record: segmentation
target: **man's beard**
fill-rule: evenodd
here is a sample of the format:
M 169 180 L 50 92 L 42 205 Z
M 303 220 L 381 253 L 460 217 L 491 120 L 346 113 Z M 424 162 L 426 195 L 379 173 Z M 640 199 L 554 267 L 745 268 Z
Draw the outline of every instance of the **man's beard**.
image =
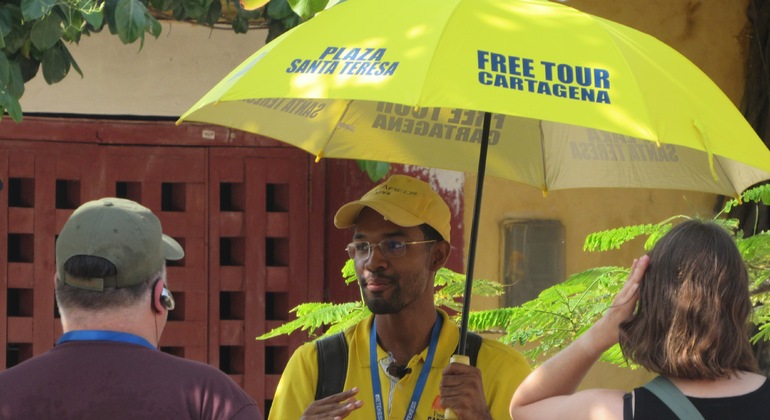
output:
M 399 277 L 389 277 L 391 288 L 391 293 L 389 297 L 385 297 L 382 293 L 373 293 L 366 290 L 366 282 L 359 280 L 359 285 L 362 289 L 363 298 L 366 305 L 373 314 L 393 314 L 398 312 L 405 307 L 401 294 L 402 290 L 400 286 Z

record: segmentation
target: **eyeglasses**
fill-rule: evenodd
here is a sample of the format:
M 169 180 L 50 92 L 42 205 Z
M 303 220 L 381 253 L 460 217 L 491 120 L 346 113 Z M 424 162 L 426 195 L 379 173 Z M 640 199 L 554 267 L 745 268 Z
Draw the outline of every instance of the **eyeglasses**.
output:
M 436 240 L 431 240 L 407 242 L 396 239 L 386 239 L 377 243 L 373 243 L 366 241 L 353 242 L 347 245 L 346 249 L 350 258 L 353 259 L 369 259 L 370 256 L 374 247 L 379 247 L 382 254 L 386 257 L 400 257 L 405 255 L 406 251 L 406 246 L 410 245 L 436 242 Z

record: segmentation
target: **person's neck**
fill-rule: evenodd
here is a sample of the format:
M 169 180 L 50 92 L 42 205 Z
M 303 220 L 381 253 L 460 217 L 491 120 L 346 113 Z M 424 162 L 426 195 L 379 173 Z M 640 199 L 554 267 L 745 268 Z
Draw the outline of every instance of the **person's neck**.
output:
M 432 330 L 437 318 L 436 308 L 430 307 L 428 311 L 422 309 L 419 313 L 403 310 L 396 314 L 376 315 L 378 342 L 385 351 L 389 352 L 399 365 L 406 365 L 412 358 L 428 347 Z
M 135 313 L 123 313 L 119 311 L 109 311 L 105 313 L 101 310 L 98 315 L 84 311 L 71 312 L 66 315 L 62 312 L 61 321 L 64 334 L 71 331 L 88 330 L 96 330 L 120 332 L 132 334 L 141 337 L 146 340 L 152 345 L 157 347 L 159 335 L 156 331 L 152 320 Z

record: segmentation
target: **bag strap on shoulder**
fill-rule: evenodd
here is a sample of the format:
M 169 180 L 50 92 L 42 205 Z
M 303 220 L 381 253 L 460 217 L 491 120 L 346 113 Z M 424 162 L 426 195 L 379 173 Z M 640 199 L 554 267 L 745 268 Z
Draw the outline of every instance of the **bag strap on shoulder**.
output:
M 687 397 L 667 378 L 663 376 L 658 376 L 643 386 L 656 396 L 675 413 L 680 420 L 701 420 L 705 419 L 702 415 Z
M 623 397 L 623 420 L 633 420 L 634 417 L 632 403 L 633 397 L 632 393 L 626 393 Z
M 316 341 L 317 358 L 318 368 L 318 378 L 315 399 L 318 400 L 340 392 L 344 389 L 344 384 L 347 372 L 348 352 L 348 347 L 343 331 L 330 336 Z

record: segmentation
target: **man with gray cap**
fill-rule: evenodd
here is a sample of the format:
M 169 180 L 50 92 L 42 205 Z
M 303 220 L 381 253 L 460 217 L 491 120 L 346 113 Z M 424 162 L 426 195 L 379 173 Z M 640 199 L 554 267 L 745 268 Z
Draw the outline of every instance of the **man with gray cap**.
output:
M 83 205 L 76 210 L 62 228 L 56 243 L 56 264 L 55 291 L 64 333 L 51 350 L 0 373 L 0 418 L 39 419 L 132 419 L 149 418 L 180 419 L 262 419 L 255 401 L 224 373 L 209 365 L 177 357 L 158 351 L 158 342 L 167 320 L 168 312 L 174 308 L 174 300 L 166 285 L 166 260 L 178 260 L 184 257 L 183 249 L 174 239 L 162 233 L 160 221 L 150 210 L 132 201 L 118 198 L 103 198 Z
M 475 366 L 449 362 L 459 343 L 459 328 L 444 311 L 434 306 L 434 277 L 449 257 L 451 213 L 446 203 L 428 184 L 412 177 L 396 174 L 357 200 L 342 206 L 335 215 L 335 226 L 341 228 L 354 227 L 353 240 L 346 249 L 354 265 L 364 301 L 373 315 L 345 331 L 336 357 L 344 360 L 341 370 L 347 373 L 333 392 L 327 392 L 329 365 L 335 362 L 322 356 L 328 351 L 324 344 L 306 343 L 292 355 L 278 385 L 270 413 L 270 419 L 329 419 L 333 418 L 378 419 L 443 419 L 447 407 L 460 419 L 508 419 L 508 404 L 517 386 L 531 370 L 523 357 L 510 347 L 491 339 L 478 339 Z

